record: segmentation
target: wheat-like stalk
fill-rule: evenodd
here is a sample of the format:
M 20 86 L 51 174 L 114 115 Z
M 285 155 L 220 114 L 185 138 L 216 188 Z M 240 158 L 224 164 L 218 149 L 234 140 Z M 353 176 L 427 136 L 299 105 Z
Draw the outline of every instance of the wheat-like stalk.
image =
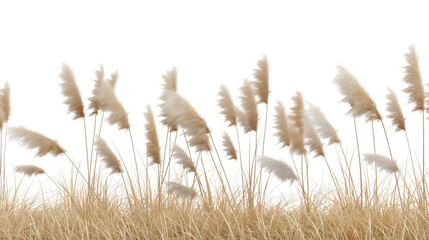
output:
M 224 133 L 222 142 L 223 148 L 223 149 L 226 153 L 227 156 L 229 160 L 237 160 L 236 150 L 231 139 L 227 133 L 225 131 Z
M 309 104 L 309 117 L 311 121 L 315 126 L 316 130 L 320 135 L 323 138 L 328 139 L 328 145 L 330 145 L 336 143 L 341 143 L 341 141 L 338 136 L 336 130 L 328 120 L 321 110 L 316 106 L 312 104 Z
M 303 131 L 305 139 L 306 139 L 305 144 L 308 146 L 309 152 L 313 152 L 315 153 L 315 157 L 320 156 L 324 156 L 324 153 L 323 146 L 316 132 L 316 131 L 311 123 L 309 118 L 308 118 L 307 114 L 304 113 L 303 118 Z
M 176 197 L 184 200 L 189 199 L 191 200 L 196 197 L 197 193 L 193 188 L 190 188 L 174 182 L 168 182 L 166 183 L 167 189 L 167 193 L 170 194 L 174 194 Z
M 399 103 L 396 95 L 389 87 L 389 92 L 387 96 L 386 96 L 388 100 L 386 109 L 389 113 L 389 115 L 387 115 L 387 118 L 390 118 L 392 122 L 392 125 L 396 126 L 396 131 L 404 130 L 405 131 L 406 129 L 405 124 L 405 120 Z
M 258 114 L 257 105 L 252 87 L 251 83 L 247 80 L 244 80 L 243 86 L 240 89 L 242 93 L 240 97 L 242 108 L 244 112 L 244 115 L 240 116 L 241 117 L 241 122 L 244 128 L 245 133 L 252 131 L 256 131 L 258 126 Z
M 54 157 L 66 152 L 56 141 L 50 139 L 39 133 L 32 131 L 26 129 L 22 127 L 14 127 L 10 129 L 10 139 L 18 141 L 19 144 L 27 148 L 32 149 L 38 149 L 36 154 L 39 158 L 48 154 L 52 154 Z
M 177 145 L 175 145 L 173 149 L 173 157 L 179 160 L 176 162 L 181 165 L 183 169 L 188 171 L 189 172 L 196 172 L 196 168 L 193 162 L 183 149 Z
M 16 172 L 22 173 L 23 174 L 27 176 L 37 175 L 40 174 L 44 174 L 45 172 L 42 168 L 32 165 L 20 165 L 15 167 Z
M 109 113 L 107 120 L 109 124 L 113 125 L 117 124 L 119 129 L 120 130 L 125 129 L 129 129 L 130 125 L 128 119 L 128 115 L 123 106 L 117 98 L 113 88 L 110 83 L 106 82 L 107 81 L 102 81 L 98 89 L 98 93 L 96 96 L 99 108 L 101 110 Z
M 8 83 L 5 83 L 5 87 L 0 90 L 0 128 L 1 128 L 3 124 L 9 120 L 10 114 L 10 88 Z
M 229 127 L 230 126 L 235 126 L 237 123 L 237 118 L 234 105 L 232 99 L 228 90 L 225 85 L 221 85 L 219 93 L 220 99 L 218 100 L 218 104 L 221 109 L 221 113 L 225 118 L 225 122 L 227 122 Z
M 121 173 L 122 169 L 119 161 L 115 155 L 111 150 L 105 141 L 100 137 L 98 137 L 96 143 L 97 148 L 99 156 L 101 161 L 104 162 L 105 166 L 110 169 L 112 173 Z
M 290 146 L 290 141 L 288 128 L 287 117 L 284 106 L 283 105 L 279 100 L 277 104 L 275 107 L 275 116 L 274 114 L 275 123 L 274 127 L 276 131 L 274 135 L 278 138 L 278 143 L 282 145 L 280 146 L 283 147 Z
M 409 94 L 408 98 L 410 103 L 414 103 L 414 107 L 413 111 L 424 111 L 424 102 L 425 98 L 424 89 L 421 76 L 419 67 L 418 58 L 416 54 L 415 46 L 409 46 L 409 52 L 405 55 L 408 65 L 404 67 L 405 71 L 405 75 L 403 79 L 407 86 L 403 91 Z
M 147 122 L 146 122 L 145 126 L 146 132 L 146 137 L 147 141 L 146 145 L 147 149 L 147 156 L 152 159 L 152 163 L 155 164 L 159 164 L 161 163 L 160 150 L 157 131 L 154 117 L 151 109 L 150 106 L 147 106 L 147 110 L 144 114 L 145 117 Z
M 90 103 L 89 105 L 89 109 L 92 109 L 92 111 L 90 115 L 91 116 L 98 113 L 100 109 L 100 104 L 99 100 L 100 88 L 104 80 L 104 69 L 103 65 L 100 65 L 100 69 L 96 71 L 96 78 L 94 81 L 94 87 L 92 91 L 92 95 L 89 99 Z
M 369 164 L 373 164 L 382 170 L 384 170 L 389 173 L 393 173 L 398 171 L 399 169 L 395 161 L 393 161 L 389 158 L 385 156 L 377 154 L 365 153 L 364 155 L 363 153 L 364 159 L 364 160 L 368 162 Z
M 268 61 L 266 56 L 262 56 L 264 57 L 262 59 L 258 61 L 258 68 L 254 70 L 254 76 L 256 80 L 256 81 L 253 82 L 255 87 L 255 91 L 259 98 L 259 103 L 263 103 L 267 104 L 268 103 L 269 93 L 269 66 Z
M 63 63 L 62 70 L 60 76 L 62 80 L 61 84 L 62 92 L 66 99 L 64 102 L 68 107 L 68 113 L 74 113 L 74 119 L 85 118 L 84 107 L 80 93 L 76 82 L 75 77 L 72 70 L 69 65 Z
M 262 167 L 263 168 L 270 172 L 274 173 L 276 177 L 280 179 L 282 181 L 286 181 L 290 180 L 292 182 L 297 179 L 297 177 L 290 166 L 283 162 L 272 158 L 270 157 L 265 156 L 261 158 L 258 159 Z

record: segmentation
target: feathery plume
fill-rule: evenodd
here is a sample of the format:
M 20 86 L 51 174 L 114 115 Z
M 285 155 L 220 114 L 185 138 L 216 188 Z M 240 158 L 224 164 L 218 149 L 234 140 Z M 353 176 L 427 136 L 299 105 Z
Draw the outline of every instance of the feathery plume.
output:
M 105 112 L 111 113 L 107 119 L 108 123 L 112 125 L 118 124 L 119 130 L 126 129 L 130 129 L 130 126 L 127 113 L 122 105 L 117 98 L 113 88 L 108 82 L 102 81 L 98 89 L 98 93 L 96 96 L 98 104 L 99 109 Z
M 111 173 L 121 173 L 122 169 L 119 161 L 115 155 L 108 146 L 106 142 L 100 137 L 98 136 L 96 143 L 98 153 L 100 157 L 100 159 L 106 166 L 108 168 L 111 170 Z
M 237 124 L 237 118 L 234 105 L 232 99 L 228 90 L 224 85 L 221 85 L 221 88 L 218 94 L 219 94 L 220 98 L 218 101 L 218 105 L 219 105 L 221 109 L 220 113 L 224 115 L 225 119 L 225 121 L 229 123 L 228 127 L 233 126 Z
M 96 71 L 96 78 L 94 81 L 95 84 L 93 89 L 92 91 L 92 95 L 89 99 L 90 102 L 89 109 L 92 109 L 92 113 L 89 115 L 91 116 L 95 114 L 97 114 L 100 109 L 100 104 L 99 100 L 100 88 L 104 80 L 104 69 L 103 65 L 100 65 L 100 69 Z
M 292 100 L 294 104 L 292 108 L 291 109 L 290 119 L 292 120 L 292 124 L 294 124 L 302 134 L 303 130 L 303 123 L 304 105 L 303 98 L 300 92 L 296 92 L 295 96 L 292 97 Z
M 165 90 L 177 92 L 177 71 L 175 67 L 173 67 L 172 70 L 167 71 L 162 77 L 164 80 L 163 89 Z
M 405 124 L 405 120 L 400 107 L 396 94 L 389 88 L 389 92 L 387 96 L 386 96 L 388 100 L 386 109 L 389 113 L 390 114 L 386 116 L 391 119 L 392 123 L 392 125 L 396 126 L 396 131 L 404 130 L 405 131 L 406 129 Z
M 173 91 L 165 90 L 163 94 L 165 100 L 161 107 L 161 116 L 164 117 L 162 121 L 163 124 L 171 128 L 177 125 L 179 125 L 183 127 L 187 136 L 189 136 L 188 143 L 192 146 L 197 148 L 197 151 L 209 151 L 210 149 L 209 139 L 207 135 L 210 132 L 205 121 L 196 111 L 189 102 L 184 99 L 177 93 Z
M 111 74 L 111 78 L 107 80 L 109 82 L 113 89 L 115 89 L 117 82 L 117 81 L 119 77 L 118 71 L 115 71 L 115 72 Z
M 367 121 L 377 120 L 381 120 L 381 116 L 379 113 L 375 104 L 366 91 L 359 83 L 353 75 L 344 68 L 342 66 L 338 66 L 338 73 L 334 81 L 339 88 L 341 94 L 344 95 L 342 101 L 351 105 L 351 109 L 348 113 L 353 113 L 357 116 L 365 116 Z
M 275 123 L 274 127 L 276 131 L 274 135 L 278 138 L 278 143 L 282 145 L 281 147 L 290 146 L 290 142 L 289 135 L 287 119 L 285 109 L 283 105 L 279 100 L 277 104 L 275 107 L 275 113 L 274 117 L 275 119 Z
M 22 173 L 27 176 L 29 176 L 29 177 L 33 175 L 43 174 L 46 172 L 43 169 L 33 165 L 20 165 L 15 167 L 16 172 Z
M 395 162 L 396 161 L 393 161 L 389 158 L 382 155 L 376 154 L 375 154 L 368 153 L 364 154 L 364 160 L 368 162 L 369 164 L 373 164 L 382 170 L 385 170 L 386 172 L 393 173 L 398 171 L 399 169 Z
M 173 151 L 173 157 L 179 160 L 176 162 L 181 165 L 182 165 L 182 168 L 188 172 L 196 172 L 196 168 L 194 164 L 184 150 L 177 145 L 175 145 Z
M 237 160 L 236 150 L 231 139 L 227 133 L 225 132 L 224 132 L 222 144 L 223 144 L 224 150 L 226 153 L 229 160 Z
M 177 198 L 183 199 L 184 200 L 189 199 L 191 200 L 196 197 L 197 193 L 193 188 L 189 188 L 180 184 L 173 182 L 168 182 L 166 183 L 167 187 L 167 193 L 170 194 L 175 194 Z
M 258 103 L 263 103 L 267 104 L 268 103 L 269 93 L 269 66 L 268 61 L 266 56 L 264 55 L 262 59 L 258 61 L 258 68 L 254 70 L 254 76 L 256 80 L 256 81 L 253 82 L 256 89 L 256 94 L 258 95 L 259 99 Z
M 315 153 L 314 157 L 320 156 L 324 156 L 324 153 L 323 146 L 317 134 L 308 117 L 304 112 L 303 119 L 303 130 L 304 136 L 306 139 L 305 143 L 308 147 L 309 148 L 309 152 L 313 152 Z
M 60 76 L 63 81 L 61 83 L 62 93 L 66 99 L 64 102 L 68 107 L 68 113 L 74 113 L 74 118 L 72 119 L 77 119 L 85 117 L 84 107 L 80 93 L 77 85 L 75 79 L 73 72 L 69 65 L 63 63 L 62 70 Z
M 242 93 L 242 96 L 240 96 L 241 102 L 242 107 L 244 111 L 244 117 L 242 123 L 243 124 L 245 133 L 252 131 L 256 131 L 257 129 L 258 121 L 258 117 L 257 104 L 255 99 L 253 90 L 251 84 L 248 80 L 244 80 L 243 86 L 240 89 Z
M 321 110 L 316 106 L 312 104 L 309 104 L 309 116 L 312 122 L 315 126 L 316 127 L 316 131 L 320 134 L 321 137 L 329 140 L 328 145 L 330 145 L 336 143 L 341 143 L 340 139 L 339 138 L 335 129 L 327 119 Z
M 276 176 L 278 178 L 282 181 L 286 181 L 289 180 L 292 182 L 297 179 L 297 177 L 290 166 L 283 162 L 266 156 L 263 157 L 258 159 L 262 167 L 263 168 L 267 170 L 269 172 L 273 172 Z
M 4 88 L 0 90 L 0 128 L 1 128 L 3 124 L 9 120 L 10 114 L 10 88 L 8 83 L 6 81 Z
M 36 154 L 39 158 L 48 154 L 52 154 L 54 157 L 66 152 L 61 146 L 60 148 L 59 144 L 55 141 L 50 139 L 39 133 L 32 131 L 26 129 L 22 127 L 14 127 L 10 129 L 10 140 L 17 140 L 19 144 L 29 149 L 38 149 Z
M 414 103 L 414 107 L 413 111 L 424 111 L 424 101 L 425 97 L 423 84 L 419 68 L 418 59 L 414 45 L 409 47 L 409 52 L 405 54 L 408 65 L 404 67 L 405 71 L 405 75 L 403 79 L 407 86 L 403 91 L 409 94 L 408 100 L 409 98 L 409 103 Z
M 147 149 L 147 156 L 151 158 L 152 160 L 152 164 L 159 164 L 161 163 L 160 150 L 156 126 L 153 114 L 151 109 L 150 106 L 147 106 L 147 110 L 144 114 L 146 121 L 147 121 L 145 125 L 146 133 L 147 145 L 146 143 Z
M 299 128 L 291 124 L 289 124 L 288 133 L 289 133 L 290 143 L 290 147 L 291 151 L 297 154 L 301 155 L 306 153 L 303 134 L 301 132 Z

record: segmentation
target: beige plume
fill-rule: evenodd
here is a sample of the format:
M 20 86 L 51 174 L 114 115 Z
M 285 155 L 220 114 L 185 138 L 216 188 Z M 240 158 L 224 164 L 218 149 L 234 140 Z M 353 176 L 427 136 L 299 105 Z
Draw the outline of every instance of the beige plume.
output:
M 406 129 L 405 124 L 405 120 L 401 110 L 401 108 L 396 95 L 389 87 L 389 92 L 387 96 L 386 96 L 388 100 L 387 104 L 387 110 L 390 114 L 386 116 L 391 119 L 393 125 L 396 126 L 396 131 L 404 130 L 405 131 Z
M 290 146 L 290 142 L 289 135 L 288 127 L 287 118 L 284 106 L 283 105 L 279 100 L 275 108 L 275 113 L 274 117 L 275 119 L 275 123 L 274 127 L 276 131 L 274 135 L 278 138 L 278 142 L 283 146 L 280 147 Z
M 377 154 L 365 153 L 367 154 L 363 154 L 364 158 L 364 160 L 368 162 L 370 164 L 374 164 L 379 168 L 382 170 L 385 170 L 386 172 L 393 173 L 398 171 L 399 169 L 396 163 L 389 158 L 382 155 Z
M 106 167 L 110 169 L 112 173 L 121 173 L 122 169 L 119 161 L 115 155 L 108 146 L 106 142 L 100 137 L 98 137 L 96 143 L 97 149 L 100 159 L 106 166 Z
M 280 179 L 281 181 L 285 181 L 289 180 L 292 182 L 297 179 L 297 177 L 290 166 L 283 162 L 266 156 L 263 157 L 258 159 L 262 167 L 263 168 L 270 172 L 274 173 L 276 177 Z
M 223 148 L 225 149 L 223 149 L 226 153 L 229 160 L 237 160 L 236 150 L 231 139 L 227 133 L 225 132 L 223 136 L 223 142 L 222 140 Z
M 303 131 L 305 139 L 306 139 L 305 144 L 308 146 L 309 152 L 313 152 L 315 153 L 314 157 L 320 156 L 324 156 L 324 153 L 323 146 L 316 132 L 307 115 L 304 112 L 303 119 Z
M 353 113 L 357 116 L 364 116 L 367 121 L 376 120 L 381 120 L 381 116 L 379 113 L 375 104 L 366 91 L 359 83 L 353 75 L 344 68 L 342 66 L 338 66 L 338 72 L 336 76 L 334 81 L 339 88 L 340 92 L 344 97 L 343 97 L 342 101 L 351 105 L 351 109 L 348 113 Z
M 404 67 L 405 69 L 405 75 L 403 79 L 407 86 L 403 91 L 409 94 L 409 103 L 414 103 L 414 107 L 413 111 L 424 111 L 424 102 L 425 98 L 424 89 L 421 76 L 418 62 L 418 58 L 416 54 L 415 46 L 409 46 L 409 52 L 405 54 L 408 65 Z
M 256 80 L 256 81 L 253 82 L 256 90 L 256 94 L 257 94 L 259 98 L 259 102 L 257 103 L 263 103 L 267 104 L 268 103 L 269 93 L 269 66 L 268 61 L 266 56 L 265 57 L 264 55 L 262 59 L 258 61 L 258 68 L 254 70 L 254 76 Z
M 183 169 L 188 171 L 189 172 L 196 172 L 196 168 L 193 162 L 189 157 L 184 150 L 177 145 L 175 145 L 173 151 L 173 157 L 179 160 L 176 162 L 181 165 Z
M 257 104 L 255 99 L 253 90 L 251 84 L 248 80 L 244 80 L 243 86 L 240 89 L 242 93 L 242 96 L 240 96 L 242 108 L 244 111 L 244 117 L 242 122 L 243 124 L 245 133 L 252 131 L 256 131 L 257 130 L 258 122 L 258 115 Z
M 163 87 L 165 90 L 177 92 L 177 71 L 175 67 L 173 67 L 172 70 L 167 71 L 162 77 L 164 81 Z
M 168 182 L 166 183 L 167 187 L 167 193 L 170 194 L 174 194 L 176 197 L 184 200 L 189 199 L 191 200 L 196 197 L 197 193 L 193 188 L 189 188 L 180 184 L 173 182 Z
M 290 147 L 291 151 L 297 154 L 301 155 L 306 153 L 303 134 L 301 132 L 299 128 L 291 124 L 289 124 L 288 133 L 289 133 L 290 143 Z
M 218 100 L 218 104 L 221 109 L 221 114 L 225 116 L 225 121 L 228 122 L 229 126 L 233 126 L 237 124 L 237 118 L 234 105 L 232 99 L 228 90 L 224 85 L 221 85 L 221 88 L 219 92 L 220 99 Z
M 113 88 L 112 88 L 111 84 L 105 81 L 102 81 L 99 87 L 97 96 L 97 101 L 99 105 L 99 109 L 110 114 L 107 120 L 109 124 L 113 125 L 117 124 L 119 129 L 120 130 L 125 129 L 129 129 L 130 125 L 128 119 L 128 115 L 123 106 L 117 98 Z
M 293 125 L 296 126 L 301 133 L 303 132 L 303 121 L 304 107 L 304 103 L 303 98 L 300 92 L 296 92 L 295 96 L 292 97 L 293 105 L 293 106 L 291 109 L 290 119 L 291 119 Z
M 100 88 L 104 80 L 104 69 L 103 65 L 100 65 L 100 69 L 96 71 L 96 76 L 95 83 L 94 87 L 92 91 L 92 95 L 89 99 L 90 102 L 89 109 L 92 109 L 92 113 L 89 115 L 91 116 L 95 114 L 97 114 L 100 109 L 99 96 Z
M 43 169 L 33 165 L 20 165 L 15 167 L 16 172 L 22 173 L 23 174 L 27 176 L 37 175 L 39 174 L 43 174 L 46 172 Z
M 115 89 L 119 76 L 119 75 L 118 71 L 114 71 L 116 72 L 112 73 L 110 79 L 106 80 L 109 82 L 113 89 Z
M 0 90 L 0 128 L 2 128 L 2 125 L 9 120 L 10 114 L 10 88 L 8 83 L 5 83 L 5 84 L 4 88 Z
M 316 106 L 312 104 L 309 104 L 309 116 L 311 120 L 311 121 L 315 126 L 316 130 L 320 135 L 321 137 L 329 140 L 328 145 L 330 145 L 336 143 L 341 143 L 341 142 L 334 127 L 332 125 L 327 119 L 326 117 L 320 109 Z
M 75 79 L 72 69 L 67 64 L 63 64 L 62 69 L 60 76 L 63 81 L 61 83 L 62 93 L 66 99 L 64 102 L 68 107 L 68 113 L 74 113 L 74 118 L 72 119 L 77 119 L 85 117 L 84 107 L 80 93 L 77 85 Z
M 152 164 L 159 164 L 161 163 L 160 150 L 159 142 L 154 117 L 151 109 L 150 106 L 147 106 L 147 110 L 144 114 L 144 115 L 147 121 L 145 125 L 146 133 L 147 145 L 146 143 L 147 149 L 147 156 L 152 159 Z
M 10 139 L 18 141 L 19 144 L 29 149 L 38 149 L 36 154 L 39 158 L 48 154 L 52 154 L 54 156 L 58 156 L 66 151 L 61 147 L 59 145 L 56 141 L 50 139 L 39 133 L 28 130 L 22 127 L 14 127 L 10 129 Z

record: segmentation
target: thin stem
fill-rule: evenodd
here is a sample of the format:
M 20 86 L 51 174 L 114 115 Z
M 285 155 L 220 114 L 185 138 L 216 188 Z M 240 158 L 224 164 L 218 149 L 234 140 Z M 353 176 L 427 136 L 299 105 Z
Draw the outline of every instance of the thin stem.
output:
M 377 204 L 378 200 L 378 173 L 377 168 L 378 170 L 377 163 L 375 160 L 374 164 L 375 168 L 374 166 L 375 177 L 374 190 L 375 204 Z M 375 155 L 376 153 L 376 145 L 375 138 L 374 125 L 372 120 L 371 122 L 372 135 L 373 145 L 373 151 Z
M 423 198 L 423 202 L 424 214 L 426 214 L 426 207 L 427 203 L 426 196 L 425 177 L 425 159 L 424 161 L 425 155 L 425 119 L 424 114 L 425 116 L 425 110 L 423 110 L 422 113 L 422 178 Z
M 268 113 L 268 103 L 267 101 L 265 115 L 264 129 L 263 134 L 262 151 L 261 156 L 263 160 L 264 154 L 265 141 L 267 125 Z M 259 180 L 258 185 L 259 197 L 261 193 L 262 171 L 262 163 L 260 166 Z
M 361 208 L 363 207 L 363 190 L 362 173 L 362 166 L 360 154 L 359 142 L 357 130 L 356 119 L 354 112 L 353 110 L 353 117 L 355 133 L 356 142 L 358 154 L 359 165 L 360 181 L 360 194 L 361 202 L 360 200 Z
M 139 189 L 141 197 L 142 196 L 142 192 L 141 192 L 142 190 L 140 180 L 139 172 L 138 167 L 137 160 L 135 152 L 134 144 L 132 136 L 131 129 L 129 128 L 130 129 L 126 129 L 128 130 L 131 143 L 133 152 L 134 158 L 136 169 L 137 182 Z

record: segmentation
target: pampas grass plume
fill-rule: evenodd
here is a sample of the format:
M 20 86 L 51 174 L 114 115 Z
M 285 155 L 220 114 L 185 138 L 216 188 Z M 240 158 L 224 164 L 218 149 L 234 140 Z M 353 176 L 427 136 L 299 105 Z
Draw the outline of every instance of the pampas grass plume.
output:
M 32 149 L 38 149 L 36 154 L 39 158 L 48 154 L 52 154 L 54 157 L 66 152 L 61 146 L 60 148 L 59 144 L 55 141 L 50 139 L 39 133 L 32 131 L 26 129 L 22 127 L 14 127 L 10 129 L 10 140 L 17 140 L 19 144 L 27 148 Z
M 0 90 L 0 128 L 1 128 L 3 124 L 9 120 L 10 114 L 10 88 L 8 83 L 5 83 L 5 84 L 4 88 Z
M 242 123 L 244 127 L 245 133 L 252 131 L 256 131 L 257 130 L 258 120 L 258 114 L 257 105 L 254 94 L 251 84 L 248 80 L 244 80 L 243 86 L 240 89 L 242 93 L 242 95 L 240 96 L 242 108 L 244 112 L 244 118 L 242 119 Z
M 225 121 L 228 122 L 229 126 L 233 126 L 237 124 L 237 118 L 234 105 L 232 99 L 228 90 L 224 85 L 221 85 L 221 88 L 219 92 L 220 99 L 218 100 L 218 104 L 221 109 L 221 114 L 225 116 Z
M 406 129 L 405 124 L 405 120 L 399 103 L 396 95 L 389 87 L 389 92 L 387 96 L 386 96 L 388 100 L 386 110 L 388 111 L 389 115 L 386 116 L 391 119 L 392 123 L 392 125 L 396 126 L 396 131 L 404 130 L 405 131 Z
M 313 152 L 315 153 L 315 157 L 320 156 L 324 156 L 324 153 L 323 146 L 313 126 L 310 121 L 310 120 L 306 114 L 304 114 L 303 119 L 303 128 L 304 136 L 306 139 L 305 144 L 308 146 L 309 152 Z
M 20 165 L 15 167 L 16 172 L 22 173 L 23 174 L 27 176 L 37 175 L 39 174 L 43 174 L 46 172 L 43 169 L 33 165 Z
M 77 119 L 85 117 L 84 108 L 81 96 L 77 85 L 75 79 L 72 69 L 67 64 L 63 64 L 62 69 L 60 76 L 62 80 L 61 84 L 62 92 L 66 99 L 64 102 L 68 107 L 68 113 L 74 113 L 74 118 L 72 119 Z
M 151 106 L 147 106 L 147 110 L 144 114 L 146 121 L 145 127 L 146 131 L 146 137 L 147 141 L 146 145 L 147 149 L 147 156 L 152 159 L 152 163 L 155 164 L 159 164 L 161 163 L 160 150 L 159 142 L 157 132 L 155 121 L 152 111 L 150 107 Z
M 297 177 L 290 166 L 283 162 L 266 156 L 262 157 L 264 158 L 259 158 L 260 163 L 262 167 L 263 168 L 270 172 L 274 173 L 276 177 L 280 179 L 281 181 L 285 181 L 289 180 L 292 182 L 297 179 Z
M 193 188 L 189 188 L 180 184 L 173 182 L 168 182 L 166 183 L 167 187 L 167 193 L 176 195 L 176 197 L 184 200 L 189 199 L 191 200 L 196 197 L 197 193 Z
M 409 94 L 408 100 L 409 98 L 409 103 L 414 103 L 413 111 L 424 111 L 424 100 L 425 98 L 424 89 L 421 76 L 419 67 L 417 54 L 414 46 L 409 46 L 409 52 L 405 54 L 406 60 L 408 65 L 404 67 L 405 71 L 405 75 L 403 79 L 407 86 L 403 91 Z
M 274 127 L 276 131 L 274 135 L 278 138 L 278 143 L 282 145 L 281 147 L 290 146 L 290 142 L 289 135 L 288 127 L 287 118 L 284 106 L 283 105 L 279 100 L 277 104 L 275 107 L 275 116 L 274 114 L 275 123 Z
M 117 98 L 113 88 L 112 88 L 111 84 L 105 81 L 102 81 L 99 87 L 97 96 L 97 101 L 99 105 L 99 109 L 109 113 L 107 120 L 109 124 L 113 125 L 117 124 L 119 129 L 120 130 L 125 129 L 129 129 L 130 125 L 128 119 L 128 115 L 123 106 Z
M 303 131 L 303 121 L 304 107 L 304 103 L 303 98 L 300 92 L 296 92 L 295 96 L 292 97 L 293 105 L 293 106 L 291 109 L 290 119 L 292 120 L 292 124 L 297 127 L 300 132 L 302 133 Z
M 364 160 L 368 162 L 370 164 L 374 164 L 379 168 L 382 170 L 384 170 L 389 173 L 393 173 L 398 171 L 399 169 L 395 162 L 396 161 L 393 161 L 389 158 L 382 155 L 377 154 L 365 153 L 367 154 L 363 154 L 364 158 Z
M 253 82 L 256 90 L 256 94 L 258 95 L 259 99 L 258 103 L 263 103 L 267 104 L 268 103 L 269 93 L 269 66 L 268 61 L 266 55 L 265 57 L 264 55 L 262 59 L 258 61 L 258 68 L 254 70 L 254 75 L 255 79 L 257 80 Z
M 106 142 L 100 137 L 98 137 L 96 143 L 97 148 L 99 156 L 101 161 L 105 163 L 106 167 L 110 169 L 112 173 L 121 173 L 122 169 L 119 161 L 115 155 L 108 146 Z
M 304 140 L 303 134 L 301 132 L 299 128 L 291 124 L 289 124 L 288 133 L 289 131 L 290 145 L 291 151 L 297 154 L 301 155 L 306 153 L 305 145 Z
M 328 139 L 328 145 L 330 145 L 336 143 L 341 143 L 341 141 L 339 138 L 335 129 L 320 109 L 316 106 L 312 104 L 309 104 L 309 109 L 308 111 L 310 120 L 314 125 L 316 129 L 316 130 L 320 135 L 323 138 Z
M 163 87 L 165 90 L 177 92 L 177 71 L 175 67 L 173 67 L 172 70 L 167 71 L 162 77 L 164 81 Z
M 229 160 L 237 160 L 236 150 L 231 139 L 227 133 L 225 131 L 222 139 L 223 139 L 222 143 L 224 151 L 225 151 Z
M 188 171 L 189 172 L 195 172 L 196 170 L 195 166 L 193 162 L 182 148 L 177 145 L 175 145 L 173 151 L 173 157 L 179 160 L 176 162 L 181 165 L 183 169 Z
M 98 113 L 100 109 L 100 104 L 99 100 L 100 88 L 104 80 L 104 69 L 103 65 L 100 65 L 100 69 L 96 71 L 96 78 L 94 81 L 94 87 L 92 91 L 92 95 L 89 99 L 90 103 L 89 105 L 89 109 L 92 109 L 92 111 L 90 115 L 91 116 Z
M 113 89 L 115 89 L 119 76 L 119 75 L 118 71 L 115 71 L 115 72 L 111 74 L 111 78 L 107 80 L 109 82 Z

